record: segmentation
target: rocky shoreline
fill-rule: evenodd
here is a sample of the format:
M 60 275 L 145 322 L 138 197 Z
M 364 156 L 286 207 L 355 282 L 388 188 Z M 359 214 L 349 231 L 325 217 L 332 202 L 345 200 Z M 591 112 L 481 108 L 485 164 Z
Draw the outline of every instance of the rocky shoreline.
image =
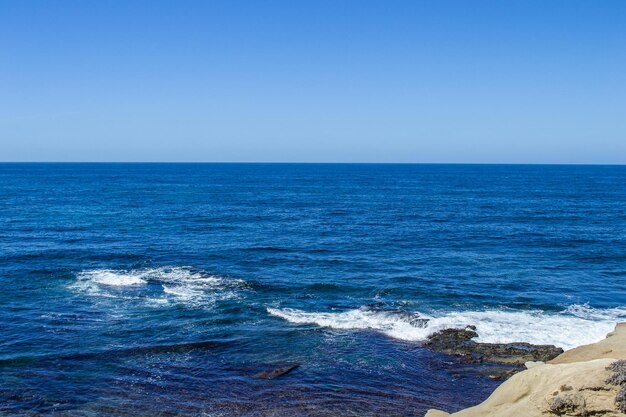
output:
M 550 345 L 535 345 L 527 343 L 480 343 L 472 340 L 478 336 L 475 326 L 469 326 L 464 329 L 446 329 L 432 334 L 424 344 L 428 349 L 456 357 L 461 363 L 470 364 L 491 363 L 499 366 L 488 369 L 487 373 L 490 378 L 497 379 L 505 379 L 525 369 L 525 364 L 532 362 L 544 362 L 554 359 L 563 353 L 563 349 Z
M 477 335 L 472 327 L 460 330 L 449 329 L 432 335 L 425 345 L 432 349 L 470 361 L 485 361 L 511 365 L 510 372 L 501 376 L 510 377 L 481 404 L 452 414 L 438 410 L 429 410 L 425 417 L 518 417 L 575 416 L 626 417 L 626 323 L 620 323 L 603 341 L 579 347 L 565 352 L 553 346 L 535 346 L 522 343 L 506 344 L 484 344 L 475 342 L 471 339 Z

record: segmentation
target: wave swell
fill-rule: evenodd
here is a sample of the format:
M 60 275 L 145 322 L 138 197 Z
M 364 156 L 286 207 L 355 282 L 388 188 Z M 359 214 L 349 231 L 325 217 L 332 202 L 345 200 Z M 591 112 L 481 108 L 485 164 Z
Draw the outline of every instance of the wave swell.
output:
M 237 289 L 242 286 L 243 281 L 226 279 L 187 267 L 160 267 L 132 270 L 122 270 L 100 269 L 78 272 L 76 281 L 70 288 L 93 296 L 128 299 L 142 299 L 155 306 L 166 305 L 172 302 L 181 302 L 195 306 L 208 306 L 216 301 L 235 297 Z
M 580 345 L 593 343 L 605 338 L 607 333 L 613 330 L 616 322 L 626 319 L 626 307 L 610 309 L 596 309 L 586 305 L 573 305 L 559 313 L 548 313 L 537 310 L 532 311 L 498 310 L 445 312 L 429 315 L 420 313 L 406 314 L 398 314 L 398 312 L 378 311 L 364 307 L 357 309 L 339 312 L 309 312 L 288 308 L 266 308 L 269 314 L 297 324 L 311 324 L 334 329 L 373 330 L 381 332 L 392 338 L 410 341 L 424 341 L 429 335 L 446 328 L 463 328 L 469 325 L 477 325 L 478 341 L 489 343 L 502 343 L 525 342 L 536 344 L 551 344 L 566 349 L 570 349 Z M 417 314 L 422 320 L 415 320 Z

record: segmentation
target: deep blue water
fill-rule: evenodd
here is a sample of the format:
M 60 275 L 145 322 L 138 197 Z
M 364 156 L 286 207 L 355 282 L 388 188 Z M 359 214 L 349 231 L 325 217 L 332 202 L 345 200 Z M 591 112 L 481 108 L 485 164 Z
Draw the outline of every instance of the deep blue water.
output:
M 429 407 L 456 410 L 482 401 L 498 383 L 448 357 L 421 348 L 420 341 L 438 328 L 475 324 L 483 341 L 525 341 L 570 347 L 600 339 L 617 321 L 626 319 L 626 166 L 384 165 L 284 164 L 0 164 L 0 415 L 7 416 L 359 416 L 388 415 L 421 416 Z M 253 378 L 258 371 L 296 362 L 302 366 L 282 378 L 267 380 Z M 430 319 L 426 328 L 410 320 L 418 314 Z

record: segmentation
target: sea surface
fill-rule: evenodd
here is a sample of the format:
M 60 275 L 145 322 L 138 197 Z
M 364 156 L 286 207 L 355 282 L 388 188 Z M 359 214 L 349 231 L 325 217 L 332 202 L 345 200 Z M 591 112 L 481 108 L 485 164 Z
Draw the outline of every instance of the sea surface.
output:
M 422 340 L 438 329 L 476 324 L 480 341 L 550 343 L 567 349 L 602 339 L 618 320 L 626 320 L 626 166 L 603 166 L 289 164 L 0 164 L 0 416 L 422 416 L 429 407 L 454 411 L 483 401 L 499 383 L 451 358 L 421 347 Z M 258 372 L 292 364 L 301 366 L 285 376 L 271 380 L 255 378 Z

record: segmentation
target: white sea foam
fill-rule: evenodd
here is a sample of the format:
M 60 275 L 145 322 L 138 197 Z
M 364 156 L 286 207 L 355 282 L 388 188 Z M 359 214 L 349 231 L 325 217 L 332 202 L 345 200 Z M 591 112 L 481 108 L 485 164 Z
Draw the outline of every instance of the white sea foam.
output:
M 193 286 L 171 286 L 163 285 L 163 293 L 170 294 L 183 300 L 191 300 L 199 298 L 203 296 L 203 290 L 198 288 L 194 288 Z
M 115 271 L 109 270 L 97 270 L 93 271 L 86 271 L 79 274 L 79 279 L 93 282 L 93 283 L 111 286 L 124 286 L 145 284 L 146 282 L 141 276 L 141 274 Z
M 153 306 L 162 306 L 178 301 L 198 307 L 208 306 L 215 301 L 235 297 L 236 293 L 232 290 L 242 285 L 241 281 L 224 279 L 187 267 L 160 267 L 131 270 L 119 270 L 101 269 L 86 271 L 77 274 L 77 280 L 70 288 L 95 296 L 125 299 L 140 299 Z M 157 291 L 160 285 L 161 291 Z
M 270 314 L 293 323 L 310 324 L 337 329 L 369 329 L 379 331 L 393 338 L 411 341 L 422 341 L 434 332 L 447 328 L 463 328 L 468 325 L 477 325 L 478 341 L 496 343 L 527 342 L 535 344 L 552 344 L 567 349 L 601 340 L 614 328 L 616 322 L 626 319 L 626 308 L 604 309 L 595 309 L 585 305 L 575 305 L 558 314 L 535 311 L 493 310 L 481 311 L 450 312 L 428 315 L 420 313 L 421 318 L 429 319 L 426 323 L 416 323 L 410 316 L 382 311 L 377 311 L 364 308 L 340 312 L 307 312 L 287 308 L 283 309 L 271 308 L 266 309 Z

